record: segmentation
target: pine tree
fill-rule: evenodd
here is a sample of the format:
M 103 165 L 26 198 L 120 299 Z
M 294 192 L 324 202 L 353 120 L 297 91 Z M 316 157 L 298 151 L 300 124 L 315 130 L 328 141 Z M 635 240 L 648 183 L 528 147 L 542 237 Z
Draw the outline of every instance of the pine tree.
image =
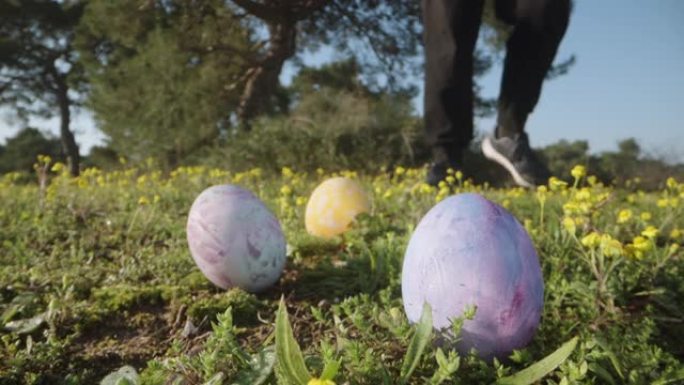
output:
M 48 117 L 56 115 L 60 117 L 60 130 L 61 144 L 68 160 L 70 173 L 75 176 L 79 174 L 79 150 L 70 127 L 72 108 L 79 103 L 73 94 L 84 86 L 83 79 L 76 53 L 73 47 L 74 31 L 82 15 L 83 3 L 78 1 L 24 0 L 20 1 L 0 0 L 0 104 L 13 106 L 21 117 L 35 116 Z

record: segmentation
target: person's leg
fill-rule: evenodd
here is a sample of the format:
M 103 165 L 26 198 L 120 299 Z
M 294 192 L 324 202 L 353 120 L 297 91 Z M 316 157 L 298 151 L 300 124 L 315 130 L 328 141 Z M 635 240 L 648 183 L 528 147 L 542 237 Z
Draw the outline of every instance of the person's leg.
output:
M 498 105 L 497 136 L 513 136 L 523 133 L 527 118 L 538 102 L 544 79 L 553 61 L 568 24 L 571 5 L 569 0 L 497 0 L 497 16 L 503 20 L 514 24 L 514 29 L 508 41 Z
M 524 130 L 526 121 L 539 99 L 544 79 L 552 63 L 567 27 L 571 8 L 571 0 L 496 0 L 497 17 L 515 26 L 508 41 L 498 105 L 497 126 L 495 130 L 495 138 L 486 138 L 483 142 L 483 153 L 489 158 L 499 163 L 509 171 L 518 184 L 529 187 L 547 182 L 549 173 L 545 166 L 539 161 L 531 150 Z
M 468 145 L 473 135 L 473 53 L 480 25 L 483 5 L 483 0 L 422 0 L 423 11 L 425 62 L 424 114 L 427 143 L 433 150 L 434 164 L 428 176 L 428 183 L 435 184 L 443 179 L 448 167 L 457 167 L 461 160 L 462 152 Z

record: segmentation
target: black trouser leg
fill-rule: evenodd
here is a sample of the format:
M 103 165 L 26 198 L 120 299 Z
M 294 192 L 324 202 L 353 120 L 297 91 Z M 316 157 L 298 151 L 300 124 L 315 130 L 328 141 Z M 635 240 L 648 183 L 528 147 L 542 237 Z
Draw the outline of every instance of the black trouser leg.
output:
M 567 28 L 571 6 L 570 0 L 496 0 L 497 17 L 515 27 L 507 43 L 507 52 L 505 60 L 498 105 L 497 136 L 513 136 L 523 133 L 527 118 L 537 104 L 544 79 L 552 63 L 561 40 Z
M 422 0 L 423 11 L 425 56 L 425 83 L 424 112 L 427 142 L 433 149 L 433 155 L 436 162 L 456 159 L 473 137 L 473 53 L 479 30 L 483 5 L 483 0 Z

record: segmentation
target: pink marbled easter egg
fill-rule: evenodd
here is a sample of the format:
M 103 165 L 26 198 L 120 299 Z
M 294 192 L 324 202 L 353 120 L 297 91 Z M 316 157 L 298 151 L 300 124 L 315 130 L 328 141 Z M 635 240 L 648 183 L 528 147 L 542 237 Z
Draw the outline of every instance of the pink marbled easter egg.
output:
M 187 223 L 187 237 L 190 251 L 195 262 L 204 275 L 214 284 L 225 289 L 237 286 L 249 292 L 258 292 L 274 284 L 279 278 L 283 271 L 286 259 L 286 244 L 279 221 L 257 197 L 249 191 L 234 185 L 218 185 L 207 188 L 195 200 L 190 210 Z
M 468 193 L 452 196 L 435 205 L 421 220 L 411 237 L 404 258 L 402 272 L 402 294 L 405 310 L 410 321 L 418 322 L 425 300 L 432 307 L 434 328 L 448 334 L 452 319 L 461 316 L 468 306 L 477 306 L 474 319 L 465 321 L 456 348 L 463 354 L 475 348 L 480 356 L 486 359 L 493 357 L 501 358 L 527 345 L 536 332 L 542 311 L 544 286 L 538 257 L 531 240 L 524 228 L 507 210 L 477 194 Z

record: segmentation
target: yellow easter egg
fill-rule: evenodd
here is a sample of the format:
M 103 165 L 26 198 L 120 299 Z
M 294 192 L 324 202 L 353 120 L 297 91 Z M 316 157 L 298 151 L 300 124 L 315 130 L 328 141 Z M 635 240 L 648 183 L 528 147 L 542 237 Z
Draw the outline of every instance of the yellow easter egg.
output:
M 329 238 L 342 233 L 347 229 L 357 215 L 370 210 L 370 202 L 366 193 L 359 184 L 349 178 L 337 177 L 326 180 L 313 191 L 306 208 L 305 219 L 306 230 L 311 234 L 320 237 Z

